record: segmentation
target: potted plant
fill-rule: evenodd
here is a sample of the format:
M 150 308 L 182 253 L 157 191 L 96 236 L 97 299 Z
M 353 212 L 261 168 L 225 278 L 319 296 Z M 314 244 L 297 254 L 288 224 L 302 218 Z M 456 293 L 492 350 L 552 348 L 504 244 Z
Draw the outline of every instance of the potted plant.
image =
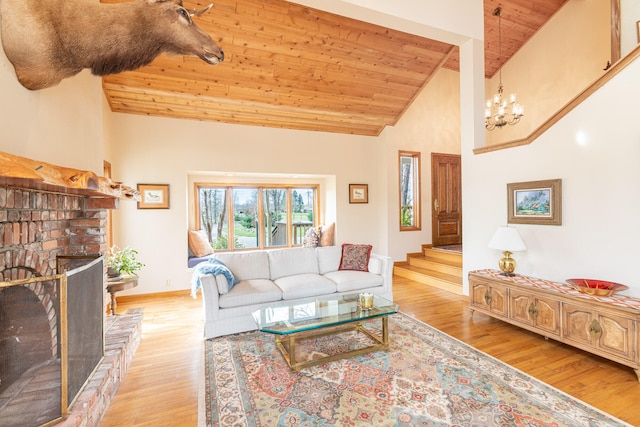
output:
M 138 251 L 128 247 L 121 249 L 117 246 L 113 245 L 108 251 L 106 259 L 108 269 L 107 274 L 109 278 L 118 278 L 123 274 L 130 275 L 134 275 L 145 265 L 137 259 Z

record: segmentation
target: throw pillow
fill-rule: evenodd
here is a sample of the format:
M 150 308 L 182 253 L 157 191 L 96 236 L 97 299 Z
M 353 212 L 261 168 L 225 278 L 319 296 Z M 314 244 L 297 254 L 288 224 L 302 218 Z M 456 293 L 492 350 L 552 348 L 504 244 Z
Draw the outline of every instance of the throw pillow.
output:
M 196 257 L 201 257 L 215 253 L 214 250 L 210 243 L 208 239 L 207 234 L 204 230 L 200 230 L 196 231 L 192 230 L 188 230 L 188 240 L 189 246 L 191 250 Z
M 309 227 L 305 233 L 304 239 L 303 246 L 309 248 L 314 248 L 319 246 L 320 238 L 320 237 L 317 232 L 315 227 Z
M 351 270 L 368 272 L 368 265 L 370 256 L 372 249 L 372 245 L 356 244 L 350 244 L 346 243 L 342 245 L 342 255 L 339 267 L 339 270 Z
M 322 226 L 322 232 L 320 236 L 320 246 L 333 246 L 334 242 L 334 235 L 335 223 L 331 223 L 331 224 L 326 226 Z

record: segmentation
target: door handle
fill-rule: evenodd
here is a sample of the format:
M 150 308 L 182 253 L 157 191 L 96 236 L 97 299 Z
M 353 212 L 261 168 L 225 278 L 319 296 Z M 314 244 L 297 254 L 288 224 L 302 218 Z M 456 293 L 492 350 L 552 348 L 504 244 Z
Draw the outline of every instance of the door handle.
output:
M 492 299 L 491 294 L 489 290 L 487 290 L 484 295 L 484 298 L 486 305 L 490 305 Z
M 602 334 L 602 329 L 599 323 L 596 319 L 594 319 L 589 326 L 588 331 L 591 333 L 594 338 L 594 340 L 598 340 Z
M 437 213 L 439 211 L 439 207 L 440 207 L 438 199 L 435 199 L 434 202 L 434 209 Z

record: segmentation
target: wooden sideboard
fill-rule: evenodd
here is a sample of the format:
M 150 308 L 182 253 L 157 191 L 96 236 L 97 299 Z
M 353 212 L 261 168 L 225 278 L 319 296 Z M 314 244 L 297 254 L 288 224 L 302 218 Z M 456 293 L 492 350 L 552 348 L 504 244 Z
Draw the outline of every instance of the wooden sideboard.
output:
M 495 270 L 478 270 L 469 273 L 470 296 L 470 310 L 480 312 L 547 337 L 581 349 L 633 368 L 640 383 L 640 299 L 624 296 L 601 297 L 583 294 L 566 284 L 548 281 L 520 275 L 506 276 Z

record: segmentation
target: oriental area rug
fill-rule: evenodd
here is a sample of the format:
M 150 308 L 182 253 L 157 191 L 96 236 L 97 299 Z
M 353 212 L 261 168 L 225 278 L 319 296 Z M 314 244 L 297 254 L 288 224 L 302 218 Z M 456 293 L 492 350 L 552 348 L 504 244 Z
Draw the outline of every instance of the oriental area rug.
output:
M 406 315 L 399 313 L 389 317 L 390 349 L 319 365 L 296 372 L 291 370 L 275 346 L 273 335 L 256 331 L 205 340 L 205 401 L 207 426 L 289 427 L 298 426 L 399 426 L 435 426 L 486 427 L 491 426 L 562 427 L 629 426 L 623 422 L 540 381 L 458 340 Z M 348 332 L 334 336 L 325 336 L 296 344 L 300 354 L 299 360 L 326 355 L 369 344 L 363 334 Z M 372 329 L 379 328 L 380 321 L 371 321 Z

